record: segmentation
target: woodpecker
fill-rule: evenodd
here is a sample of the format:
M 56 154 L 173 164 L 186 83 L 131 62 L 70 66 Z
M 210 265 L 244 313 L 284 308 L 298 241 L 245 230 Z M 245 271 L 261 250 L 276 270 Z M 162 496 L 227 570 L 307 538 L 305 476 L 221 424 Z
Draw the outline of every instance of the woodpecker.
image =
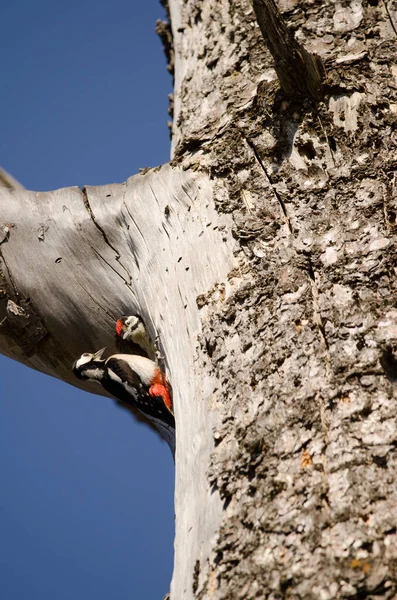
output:
M 142 319 L 139 315 L 133 315 L 129 316 L 123 316 L 118 319 L 116 323 L 116 334 L 122 339 L 132 343 L 140 348 L 149 359 L 156 360 L 156 351 L 152 343 Z
M 142 356 L 127 354 L 115 354 L 106 359 L 102 358 L 106 347 L 93 354 L 85 353 L 73 364 L 73 371 L 76 377 L 81 380 L 99 383 L 109 393 L 122 402 L 139 410 L 155 427 L 170 447 L 173 455 L 175 451 L 175 423 L 172 400 L 172 392 L 164 374 L 156 364 L 148 358 Z

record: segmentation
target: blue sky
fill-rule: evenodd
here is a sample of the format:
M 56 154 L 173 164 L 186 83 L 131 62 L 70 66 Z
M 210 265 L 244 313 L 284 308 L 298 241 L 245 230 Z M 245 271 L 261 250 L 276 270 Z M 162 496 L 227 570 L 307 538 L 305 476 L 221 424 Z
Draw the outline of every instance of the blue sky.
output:
M 115 599 L 160 600 L 167 590 L 172 573 L 174 524 L 173 501 L 174 470 L 170 450 L 155 435 L 105 398 L 87 394 L 0 356 L 0 593 L 3 600 L 104 600 Z M 171 91 L 171 78 L 167 72 L 160 41 L 154 32 L 156 18 L 163 18 L 163 10 L 157 0 L 143 2 L 115 0 L 111 3 L 95 0 L 16 0 L 0 4 L 2 70 L 0 164 L 30 190 L 49 190 L 72 185 L 95 185 L 122 181 L 142 167 L 153 166 L 168 161 L 167 96 Z

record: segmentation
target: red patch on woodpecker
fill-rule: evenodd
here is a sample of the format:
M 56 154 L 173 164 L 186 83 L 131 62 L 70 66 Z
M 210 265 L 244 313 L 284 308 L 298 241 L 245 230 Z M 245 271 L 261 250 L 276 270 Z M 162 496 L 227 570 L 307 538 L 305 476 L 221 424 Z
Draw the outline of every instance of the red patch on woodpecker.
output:
M 161 397 L 169 411 L 173 414 L 173 406 L 167 384 L 156 382 L 150 387 L 149 392 L 150 396 L 155 397 Z
M 118 319 L 116 323 L 116 332 L 118 336 L 122 336 L 123 330 L 123 323 L 121 319 Z

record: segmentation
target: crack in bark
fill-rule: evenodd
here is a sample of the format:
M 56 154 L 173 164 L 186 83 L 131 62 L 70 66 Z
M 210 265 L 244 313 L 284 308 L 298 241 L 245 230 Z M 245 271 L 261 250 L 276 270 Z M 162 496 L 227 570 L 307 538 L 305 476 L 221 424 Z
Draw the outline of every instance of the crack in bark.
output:
M 272 188 L 274 194 L 280 206 L 290 233 L 293 235 L 293 231 L 287 211 L 285 203 L 276 189 L 269 174 L 268 173 L 255 145 L 252 141 L 245 136 L 243 132 L 241 132 L 248 145 L 252 151 L 257 161 L 265 175 L 268 182 Z
M 322 318 L 318 300 L 319 294 L 317 284 L 315 278 L 315 274 L 310 257 L 308 257 L 307 270 L 308 274 L 311 285 L 312 293 L 313 307 L 314 321 L 317 325 L 320 335 L 324 343 L 326 350 L 327 361 L 330 365 L 329 347 L 325 331 L 323 319 Z
M 110 242 L 105 232 L 96 220 L 88 199 L 88 195 L 86 187 L 83 187 L 81 191 L 82 191 L 84 205 L 93 223 L 98 230 L 101 234 L 105 242 L 115 253 L 115 257 L 116 259 L 127 274 L 129 281 L 128 281 L 118 273 L 94 248 L 92 248 L 123 280 L 127 286 L 131 289 L 130 286 L 132 282 L 132 276 L 128 269 L 124 265 L 121 261 L 121 255 L 117 250 Z
M 162 227 L 166 234 L 169 239 L 170 239 L 170 235 L 167 230 L 166 227 L 165 223 L 163 221 L 162 226 Z
M 184 307 L 185 309 L 187 305 L 186 302 L 186 298 L 184 301 L 181 290 L 179 284 L 177 287 L 178 291 L 182 304 Z
M 331 361 L 329 351 L 329 347 L 322 318 L 318 300 L 319 294 L 317 284 L 315 280 L 315 273 L 309 256 L 308 259 L 307 271 L 311 287 L 313 314 L 313 319 L 317 326 L 321 338 L 325 346 L 326 352 L 326 369 L 330 369 Z M 318 398 L 319 410 L 324 446 L 321 452 L 322 475 L 325 483 L 325 488 L 321 497 L 325 508 L 330 512 L 330 503 L 328 493 L 329 484 L 328 481 L 327 454 L 329 429 L 325 415 L 325 407 L 321 397 Z
M 323 125 L 323 124 L 319 115 L 318 114 L 318 118 L 320 125 L 320 126 L 325 136 L 330 152 L 334 167 L 336 167 L 336 163 L 333 150 L 326 130 Z
M 102 255 L 99 251 L 90 244 L 90 246 L 94 253 L 107 265 L 108 265 L 111 270 L 113 270 L 116 275 L 121 279 L 134 295 L 135 297 L 135 295 L 131 286 L 129 282 L 110 264 Z
M 390 23 L 395 35 L 397 36 L 397 28 L 395 25 L 389 9 L 387 0 L 384 0 L 385 7 Z
M 135 227 L 140 234 L 145 245 L 148 250 L 149 248 L 149 247 L 145 237 L 141 230 L 136 221 L 132 215 L 129 209 L 127 204 L 125 202 L 125 198 L 124 200 L 125 193 L 123 196 L 123 206 L 124 206 L 129 217 L 133 223 Z
M 77 281 L 77 283 L 91 299 L 92 300 L 94 304 L 98 305 L 107 315 L 110 319 L 116 321 L 118 317 L 118 315 L 115 316 L 111 314 L 99 303 L 98 298 L 94 298 L 90 293 L 81 283 L 82 282 Z
M 0 258 L 4 264 L 7 274 L 9 281 L 13 289 L 13 292 L 16 298 L 19 297 L 19 293 L 16 285 L 11 274 L 11 271 L 6 261 L 3 253 L 1 249 L 0 250 Z
M 327 364 L 330 365 L 329 347 L 325 331 L 324 323 L 322 318 L 318 300 L 319 296 L 318 289 L 315 279 L 315 273 L 311 261 L 310 256 L 307 256 L 307 261 L 304 266 L 308 274 L 311 287 L 313 310 L 313 319 L 316 324 L 326 350 Z M 265 166 L 253 141 L 246 137 L 243 132 L 239 130 L 242 135 L 251 149 L 267 180 L 271 186 L 274 194 L 282 210 L 288 228 L 291 235 L 295 237 L 287 211 L 285 203 L 275 188 L 271 178 L 268 173 Z
M 321 395 L 319 398 L 319 407 L 320 419 L 322 430 L 322 435 L 324 444 L 324 448 L 322 448 L 321 453 L 322 477 L 324 481 L 325 488 L 321 496 L 322 501 L 326 510 L 330 513 L 330 501 L 328 492 L 329 488 L 328 475 L 327 456 L 329 432 L 329 428 L 324 414 L 325 410 L 324 402 L 322 400 Z

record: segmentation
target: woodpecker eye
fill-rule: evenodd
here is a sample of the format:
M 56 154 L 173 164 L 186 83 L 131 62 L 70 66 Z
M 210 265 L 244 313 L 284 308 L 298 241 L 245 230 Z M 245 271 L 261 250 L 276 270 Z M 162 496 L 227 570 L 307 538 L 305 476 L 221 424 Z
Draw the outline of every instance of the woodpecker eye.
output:
M 86 358 L 87 358 L 91 356 L 89 353 L 83 353 L 82 355 L 82 359 L 83 357 Z

